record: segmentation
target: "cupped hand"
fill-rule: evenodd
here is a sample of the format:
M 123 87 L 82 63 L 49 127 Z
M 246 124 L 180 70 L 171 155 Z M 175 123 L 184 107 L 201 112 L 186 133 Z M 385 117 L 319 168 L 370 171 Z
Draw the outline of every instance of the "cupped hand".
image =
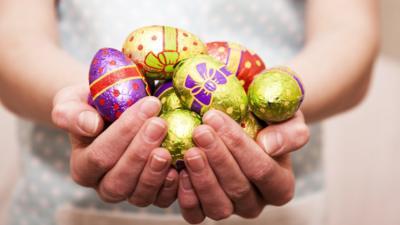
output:
M 161 105 L 158 99 L 153 97 L 145 97 L 124 112 L 121 117 L 104 130 L 104 122 L 96 110 L 87 103 L 88 88 L 82 85 L 67 87 L 60 91 L 54 99 L 54 107 L 52 113 L 53 123 L 69 132 L 72 146 L 70 165 L 71 175 L 74 181 L 83 186 L 95 188 L 102 199 L 108 202 L 118 202 L 126 200 L 135 205 L 143 207 L 153 204 L 163 207 L 167 207 L 175 201 L 178 187 L 178 172 L 170 167 L 171 161 L 171 155 L 167 150 L 159 147 L 166 134 L 167 124 L 161 119 L 156 117 L 160 110 Z
M 197 147 L 190 149 L 185 155 L 185 163 L 187 167 L 180 175 L 178 198 L 183 216 L 189 223 L 200 223 L 207 217 L 216 220 L 224 219 L 234 214 L 247 218 L 254 218 L 258 216 L 266 205 L 282 205 L 293 199 L 295 183 L 289 153 L 300 148 L 309 141 L 309 130 L 300 111 L 291 119 L 283 123 L 271 125 L 259 132 L 256 142 L 250 138 L 235 121 L 220 111 L 213 110 L 206 113 L 203 118 L 204 124 L 195 129 L 193 136 Z

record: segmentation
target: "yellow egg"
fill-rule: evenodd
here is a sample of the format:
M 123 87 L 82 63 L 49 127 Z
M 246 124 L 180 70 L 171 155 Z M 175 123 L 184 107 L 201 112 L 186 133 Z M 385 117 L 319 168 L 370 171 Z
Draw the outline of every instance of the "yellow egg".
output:
M 168 79 L 172 77 L 174 66 L 181 60 L 197 55 L 207 53 L 207 46 L 197 37 L 191 33 L 181 29 L 167 26 L 146 26 L 138 29 L 129 34 L 123 46 L 122 51 L 141 68 L 145 75 L 147 77 L 155 79 Z

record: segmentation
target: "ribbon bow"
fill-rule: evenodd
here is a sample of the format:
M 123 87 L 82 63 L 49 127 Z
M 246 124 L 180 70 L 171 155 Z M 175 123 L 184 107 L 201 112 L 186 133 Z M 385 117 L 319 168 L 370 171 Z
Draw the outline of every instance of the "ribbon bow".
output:
M 160 73 L 169 73 L 173 72 L 173 66 L 178 62 L 179 58 L 179 53 L 175 51 L 165 51 L 160 53 L 156 56 L 153 52 L 151 52 L 145 56 L 145 65 L 151 68 L 151 72 Z
M 224 66 L 219 69 L 212 69 L 212 68 L 208 70 L 206 63 L 199 63 L 196 67 L 198 73 L 201 77 L 203 81 L 198 81 L 194 80 L 190 74 L 186 77 L 185 83 L 185 87 L 191 90 L 191 93 L 194 98 L 191 107 L 192 111 L 200 113 L 203 106 L 209 106 L 212 101 L 212 93 L 217 89 L 218 85 L 223 85 L 227 83 L 227 77 L 233 74 Z

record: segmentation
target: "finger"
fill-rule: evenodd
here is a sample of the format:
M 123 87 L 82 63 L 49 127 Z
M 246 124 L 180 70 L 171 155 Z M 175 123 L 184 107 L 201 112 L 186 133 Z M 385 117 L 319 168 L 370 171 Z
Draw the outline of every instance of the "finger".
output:
M 168 207 L 176 200 L 177 196 L 179 177 L 178 173 L 177 173 L 176 169 L 172 168 L 170 168 L 159 193 L 158 194 L 157 198 L 154 202 L 154 206 L 155 205 L 161 208 L 166 208 Z
M 308 142 L 309 138 L 309 130 L 304 120 L 302 113 L 298 111 L 293 118 L 283 123 L 279 124 L 275 124 L 271 125 L 259 132 L 257 137 L 257 141 L 269 155 L 274 157 L 276 156 L 285 154 L 296 150 L 304 146 Z
M 81 87 L 70 87 L 62 90 L 58 93 L 54 99 L 54 104 L 52 112 L 52 119 L 54 124 L 59 127 L 75 135 L 80 136 L 89 137 L 93 137 L 99 134 L 102 130 L 104 126 L 104 121 L 94 108 L 87 103 L 87 101 L 82 99 L 81 95 L 85 92 L 87 96 L 88 91 Z
M 266 153 L 259 145 L 246 135 L 240 126 L 228 116 L 221 112 L 216 110 L 210 110 L 203 117 L 203 122 L 214 129 L 235 158 L 243 172 L 250 181 L 255 184 L 265 200 L 267 200 L 269 204 L 280 205 L 286 203 L 293 197 L 294 187 L 294 181 L 290 170 L 279 166 L 277 162 L 270 157 Z
M 217 178 L 219 183 L 229 198 L 234 203 L 235 213 L 242 217 L 251 218 L 258 216 L 264 206 L 255 190 L 242 172 L 239 166 L 225 145 L 212 128 L 207 125 L 201 125 L 195 129 L 193 137 L 196 145 L 202 149 L 206 155 L 209 163 Z
M 140 176 L 139 180 L 135 189 L 129 200 L 130 203 L 140 207 L 145 207 L 151 204 L 155 201 L 160 190 L 167 175 L 172 159 L 170 153 L 166 149 L 156 148 L 150 155 L 150 157 L 143 171 Z
M 166 134 L 167 128 L 165 121 L 157 117 L 155 117 L 148 120 L 140 130 L 119 160 L 112 169 L 108 171 L 106 175 L 102 179 L 100 185 L 100 193 L 103 197 L 112 201 L 119 201 L 127 199 L 135 189 L 138 181 L 143 170 L 150 157 L 150 152 L 154 149 L 159 147 Z M 153 173 L 166 173 L 166 170 L 169 165 L 169 161 L 165 161 L 165 153 L 161 153 L 153 162 L 162 164 L 163 168 L 158 164 L 158 171 L 153 171 Z M 152 184 L 147 183 L 146 179 L 146 185 L 151 186 Z M 166 154 L 170 157 L 170 153 L 166 152 Z M 161 180 L 162 182 L 165 178 L 164 176 Z
M 178 200 L 181 210 L 182 215 L 186 221 L 192 224 L 197 224 L 202 222 L 205 218 L 205 217 L 201 208 L 199 199 L 198 199 L 194 190 L 191 183 L 189 176 L 185 170 L 182 170 L 180 173 L 179 183 L 178 196 Z
M 86 148 L 83 138 L 73 137 L 73 150 L 71 156 L 71 173 L 75 181 L 84 186 L 93 186 L 97 184 L 100 178 L 104 175 L 106 171 L 110 170 L 120 158 L 143 125 L 148 119 L 158 114 L 161 106 L 159 100 L 153 97 L 147 97 L 142 99 L 124 112 L 119 119 L 114 122 L 110 127 L 103 132 Z
M 219 220 L 224 219 L 230 216 L 233 212 L 233 206 L 231 202 L 227 196 L 222 189 L 208 163 L 205 155 L 200 149 L 196 148 L 192 148 L 186 152 L 184 158 L 188 173 L 189 173 L 191 182 L 196 193 L 201 203 L 204 212 L 206 216 L 211 218 L 215 220 Z

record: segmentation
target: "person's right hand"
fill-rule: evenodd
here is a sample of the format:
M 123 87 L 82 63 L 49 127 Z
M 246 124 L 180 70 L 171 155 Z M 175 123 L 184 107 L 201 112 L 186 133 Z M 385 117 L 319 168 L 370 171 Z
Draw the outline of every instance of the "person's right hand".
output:
M 158 99 L 154 97 L 147 97 L 140 100 L 122 114 L 120 118 L 103 131 L 104 123 L 97 111 L 87 103 L 88 88 L 84 86 L 73 86 L 63 89 L 55 96 L 52 117 L 54 123 L 59 127 L 69 132 L 72 146 L 70 165 L 71 175 L 74 181 L 83 186 L 95 188 L 102 199 L 107 202 L 118 202 L 126 200 L 139 207 L 144 207 L 152 204 L 162 207 L 167 207 L 175 201 L 178 184 L 178 175 L 175 169 L 171 168 L 171 155 L 167 150 L 159 147 L 166 134 L 167 124 L 157 116 L 160 110 L 161 105 Z

